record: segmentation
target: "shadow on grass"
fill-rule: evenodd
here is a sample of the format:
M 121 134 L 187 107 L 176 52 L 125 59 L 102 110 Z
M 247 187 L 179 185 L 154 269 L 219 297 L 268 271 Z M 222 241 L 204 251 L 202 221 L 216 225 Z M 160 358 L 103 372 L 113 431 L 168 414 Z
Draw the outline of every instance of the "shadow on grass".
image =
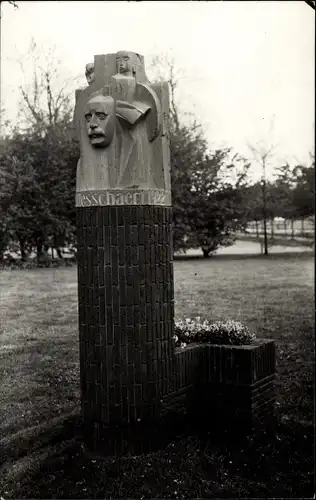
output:
M 276 497 L 287 498 L 312 496 L 313 488 L 313 477 L 310 459 L 312 448 L 313 429 L 279 424 L 274 425 L 248 436 L 235 431 L 220 432 L 210 425 L 195 427 L 186 426 L 178 430 L 178 437 L 162 444 L 158 450 L 138 455 L 127 454 L 120 457 L 108 456 L 101 458 L 86 452 L 82 446 L 82 429 L 80 416 L 75 412 L 53 421 L 48 426 L 18 433 L 5 442 L 6 463 L 1 467 L 0 484 L 2 498 L 212 498 L 234 498 L 238 497 L 249 498 Z M 298 475 L 293 474 L 297 469 L 302 472 Z
M 22 430 L 0 440 L 0 486 L 6 484 L 7 489 L 14 485 L 19 480 L 30 473 L 34 474 L 38 470 L 42 469 L 43 461 L 50 459 L 54 459 L 61 454 L 65 454 L 68 450 L 72 450 L 81 446 L 81 442 L 83 438 L 82 427 L 82 421 L 80 413 L 77 409 L 69 413 L 52 419 L 39 425 Z

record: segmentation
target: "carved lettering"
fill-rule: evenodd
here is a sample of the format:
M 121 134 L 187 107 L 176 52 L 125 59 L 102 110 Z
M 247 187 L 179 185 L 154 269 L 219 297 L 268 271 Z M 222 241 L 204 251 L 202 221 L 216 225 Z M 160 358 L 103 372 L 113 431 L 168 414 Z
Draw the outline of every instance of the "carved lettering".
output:
M 92 204 L 96 205 L 99 205 L 99 201 L 97 197 L 93 194 L 92 193 L 91 198 L 94 203 Z
M 114 194 L 110 192 L 108 192 L 108 205 L 113 205 L 117 204 L 114 202 L 116 201 L 115 194 Z
M 140 193 L 138 192 L 134 193 L 133 194 L 133 203 L 134 205 L 141 204 L 140 201 L 137 201 L 137 197 L 140 197 Z
M 119 205 L 124 205 L 124 195 L 121 193 L 120 193 L 116 195 L 116 204 Z
M 151 190 L 135 190 L 127 191 L 123 190 L 121 191 L 115 190 L 117 191 L 108 191 L 100 192 L 94 191 L 83 193 L 76 193 L 76 206 L 88 207 L 89 206 L 107 206 L 142 205 L 146 204 L 153 205 L 170 205 L 170 192 Z
M 128 204 L 126 205 L 132 204 L 133 198 L 133 197 L 132 193 L 126 193 L 125 196 L 124 201 L 125 203 L 123 204 Z
M 156 193 L 156 204 L 163 204 L 165 200 L 165 192 L 160 192 Z
M 107 198 L 106 194 L 108 193 L 102 193 L 100 194 L 99 195 L 99 205 L 105 205 L 109 204 L 107 202 Z M 105 196 L 105 200 L 104 202 L 104 198 Z
M 83 202 L 84 200 L 83 206 L 91 206 L 91 200 L 89 196 L 90 195 L 83 195 Z

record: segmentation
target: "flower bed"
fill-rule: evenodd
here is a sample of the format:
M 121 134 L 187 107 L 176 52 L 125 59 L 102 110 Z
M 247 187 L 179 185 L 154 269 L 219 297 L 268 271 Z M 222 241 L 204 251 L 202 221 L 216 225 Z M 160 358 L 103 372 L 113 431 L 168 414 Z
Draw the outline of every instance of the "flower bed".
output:
M 259 339 L 242 323 L 230 320 L 211 323 L 198 317 L 193 319 L 189 318 L 175 322 L 175 361 L 172 388 L 170 392 L 164 396 L 162 401 L 166 412 L 171 411 L 178 413 L 188 413 L 196 417 L 200 422 L 202 418 L 209 422 L 216 420 L 217 424 L 232 426 L 243 422 L 248 430 L 255 424 L 262 424 L 273 416 L 275 399 L 275 345 L 273 340 L 267 339 Z
M 210 322 L 206 319 L 202 320 L 200 316 L 193 319 L 189 318 L 175 321 L 174 335 L 175 347 L 180 347 L 184 348 L 187 344 L 194 343 L 206 343 L 228 345 L 250 345 L 256 338 L 255 334 L 251 333 L 247 327 L 240 322 L 231 320 Z

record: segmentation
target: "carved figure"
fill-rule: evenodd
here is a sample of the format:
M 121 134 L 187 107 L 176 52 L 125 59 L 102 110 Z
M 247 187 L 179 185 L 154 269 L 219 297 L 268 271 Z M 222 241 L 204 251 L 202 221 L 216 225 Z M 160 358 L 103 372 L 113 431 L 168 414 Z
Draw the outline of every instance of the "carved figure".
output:
M 136 59 L 135 54 L 125 51 L 121 51 L 116 54 L 116 69 L 117 73 L 111 77 L 111 93 L 115 99 L 132 103 L 135 95 L 136 85 Z
M 92 63 L 88 63 L 86 66 L 85 74 L 87 81 L 89 85 L 93 83 L 95 79 L 94 70 L 94 64 Z
M 119 51 L 116 55 L 116 59 L 117 69 L 118 73 L 122 74 L 122 75 L 135 77 L 136 73 L 136 70 L 135 65 L 133 62 L 133 57 L 131 57 L 131 53 L 130 53 L 126 51 Z

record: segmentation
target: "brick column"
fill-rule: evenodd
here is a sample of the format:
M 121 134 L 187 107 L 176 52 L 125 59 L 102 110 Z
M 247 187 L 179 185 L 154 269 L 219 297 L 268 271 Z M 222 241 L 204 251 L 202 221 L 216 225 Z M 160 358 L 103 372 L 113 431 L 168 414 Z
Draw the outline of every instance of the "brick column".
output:
M 174 314 L 172 246 L 171 233 L 171 207 L 157 206 L 94 206 L 90 207 L 77 207 L 78 277 L 79 311 L 80 367 L 83 419 L 91 423 L 96 432 L 103 426 L 127 424 L 160 418 L 160 400 L 170 389 L 174 351 L 172 339 Z

